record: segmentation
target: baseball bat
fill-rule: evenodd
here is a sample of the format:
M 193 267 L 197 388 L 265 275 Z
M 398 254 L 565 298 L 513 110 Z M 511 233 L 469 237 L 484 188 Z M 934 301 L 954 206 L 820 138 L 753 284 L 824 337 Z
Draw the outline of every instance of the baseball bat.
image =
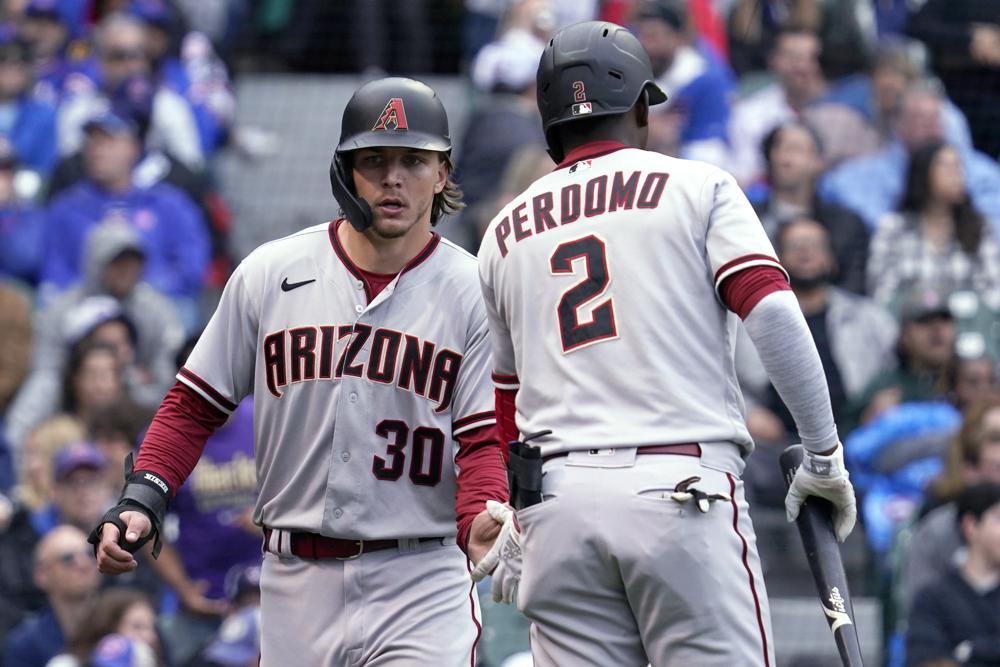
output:
M 833 505 L 823 498 L 810 496 L 802 505 L 796 524 L 799 531 L 825 616 L 832 632 L 844 667 L 864 667 L 858 638 L 852 601 L 842 560 L 832 523 Z M 785 449 L 779 460 L 787 490 L 796 471 L 803 459 L 803 445 L 794 445 Z

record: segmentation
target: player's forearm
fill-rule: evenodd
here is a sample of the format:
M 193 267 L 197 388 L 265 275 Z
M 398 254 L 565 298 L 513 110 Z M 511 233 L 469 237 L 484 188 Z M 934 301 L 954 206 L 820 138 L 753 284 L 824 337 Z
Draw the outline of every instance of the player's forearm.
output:
M 211 434 L 225 422 L 228 416 L 214 407 L 185 385 L 178 382 L 168 392 L 156 414 L 143 440 L 135 466 L 135 470 L 151 470 L 164 478 L 173 494 L 194 469 Z
M 509 499 L 506 469 L 503 461 L 497 434 L 496 427 L 491 425 L 470 431 L 458 436 L 459 444 L 459 451 L 456 455 L 456 464 L 459 469 L 456 486 L 457 543 L 464 552 L 467 548 L 469 532 L 475 516 L 485 509 L 486 500 L 495 500 L 505 504 Z
M 789 290 L 770 293 L 756 304 L 744 320 L 744 324 L 774 387 L 794 418 L 803 445 L 813 452 L 825 452 L 839 444 L 824 372 L 816 347 L 794 295 Z

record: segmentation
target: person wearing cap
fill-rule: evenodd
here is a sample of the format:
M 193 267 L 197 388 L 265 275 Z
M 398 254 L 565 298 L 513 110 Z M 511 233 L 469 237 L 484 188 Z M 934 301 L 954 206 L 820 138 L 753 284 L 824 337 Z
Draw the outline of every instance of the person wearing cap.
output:
M 9 145 L 0 140 L 0 279 L 12 278 L 32 287 L 37 284 L 43 259 L 45 240 L 45 216 L 34 204 L 20 201 L 15 186 L 15 179 L 18 169 L 18 158 Z
M 916 596 L 910 613 L 906 647 L 906 667 L 929 667 L 936 665 L 953 664 L 988 667 L 1000 664 L 1000 483 L 987 483 L 967 488 L 957 498 L 957 522 L 968 551 L 963 563 L 921 590 Z
M 700 160 L 724 167 L 728 151 L 728 125 L 733 84 L 725 71 L 690 42 L 690 20 L 685 2 L 681 0 L 644 0 L 636 5 L 633 16 L 638 38 L 649 55 L 658 85 L 667 92 L 669 98 L 666 107 L 651 118 L 651 133 L 661 125 L 660 121 L 671 115 L 675 117 L 672 124 L 677 125 L 677 157 Z
M 901 311 L 901 326 L 896 348 L 898 366 L 877 375 L 845 411 L 845 429 L 849 432 L 851 427 L 869 422 L 882 413 L 902 403 L 933 400 L 943 398 L 947 390 L 947 373 L 954 361 L 957 332 L 953 316 L 943 296 L 934 291 L 917 289 L 908 294 Z
M 134 181 L 133 170 L 141 154 L 142 148 L 137 126 L 130 120 L 112 111 L 94 117 L 85 124 L 86 141 L 83 149 L 87 178 L 55 198 L 49 205 L 47 244 L 41 279 L 50 289 L 63 290 L 81 277 L 83 272 L 83 249 L 87 233 L 101 221 L 120 220 L 140 233 L 145 254 L 144 278 L 159 290 L 173 298 L 186 317 L 189 327 L 199 323 L 195 302 L 201 292 L 210 250 L 210 242 L 202 216 L 194 204 L 184 193 L 165 183 L 159 183 L 148 188 L 139 188 Z
M 15 627 L 7 637 L 2 655 L 4 667 L 43 667 L 65 647 L 67 640 L 76 630 L 87 614 L 99 583 L 99 575 L 84 533 L 72 525 L 61 525 L 52 530 L 40 540 L 34 551 L 34 569 L 33 576 L 35 583 L 47 596 L 48 604 L 40 612 Z
M 45 177 L 54 167 L 56 157 L 56 109 L 51 104 L 34 99 L 30 94 L 33 78 L 30 48 L 26 41 L 7 27 L 0 31 L 0 107 L 8 109 L 0 121 L 0 135 L 16 153 L 21 164 Z
M 89 441 L 78 441 L 67 445 L 54 457 L 52 501 L 32 515 L 32 523 L 37 533 L 43 536 L 58 525 L 69 524 L 82 529 L 97 519 L 113 501 L 110 490 L 104 482 L 103 473 L 109 462 Z
M 59 152 L 63 155 L 73 155 L 85 142 L 85 125 L 97 113 L 108 105 L 113 94 L 125 80 L 135 75 L 152 73 L 152 66 L 147 48 L 145 26 L 137 17 L 122 13 L 113 13 L 102 19 L 94 31 L 95 62 L 94 78 L 90 88 L 71 97 L 62 104 L 57 118 L 58 128 Z M 204 156 L 194 115 L 186 100 L 164 83 L 158 82 L 154 98 L 148 138 L 148 144 L 165 150 L 194 170 L 204 169 Z
M 86 240 L 85 277 L 49 302 L 36 316 L 36 336 L 31 373 L 11 405 L 6 421 L 6 434 L 13 447 L 18 449 L 33 426 L 57 409 L 61 373 L 72 345 L 80 334 L 107 320 L 122 319 L 130 321 L 135 333 L 134 361 L 124 372 L 129 394 L 140 405 L 151 406 L 156 404 L 170 386 L 175 371 L 174 356 L 184 340 L 184 327 L 171 300 L 142 279 L 145 249 L 138 231 L 120 221 L 108 221 L 95 227 Z

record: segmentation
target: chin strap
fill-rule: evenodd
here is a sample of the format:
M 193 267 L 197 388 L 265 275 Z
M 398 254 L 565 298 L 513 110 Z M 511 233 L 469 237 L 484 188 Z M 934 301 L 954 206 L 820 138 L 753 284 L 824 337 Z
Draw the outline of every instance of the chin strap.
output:
M 347 220 L 357 231 L 362 232 L 372 224 L 373 216 L 371 208 L 367 201 L 356 196 L 348 179 L 347 168 L 342 156 L 338 153 L 334 156 L 330 166 L 330 178 L 332 193 L 339 204 Z

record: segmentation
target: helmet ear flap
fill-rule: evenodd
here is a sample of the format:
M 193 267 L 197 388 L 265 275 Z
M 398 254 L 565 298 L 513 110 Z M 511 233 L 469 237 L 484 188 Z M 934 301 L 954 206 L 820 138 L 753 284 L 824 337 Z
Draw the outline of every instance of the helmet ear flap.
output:
M 330 179 L 332 192 L 348 221 L 357 231 L 362 232 L 372 224 L 373 216 L 371 208 L 367 201 L 356 196 L 353 184 L 353 180 L 348 173 L 346 162 L 341 153 L 336 152 L 330 166 Z

